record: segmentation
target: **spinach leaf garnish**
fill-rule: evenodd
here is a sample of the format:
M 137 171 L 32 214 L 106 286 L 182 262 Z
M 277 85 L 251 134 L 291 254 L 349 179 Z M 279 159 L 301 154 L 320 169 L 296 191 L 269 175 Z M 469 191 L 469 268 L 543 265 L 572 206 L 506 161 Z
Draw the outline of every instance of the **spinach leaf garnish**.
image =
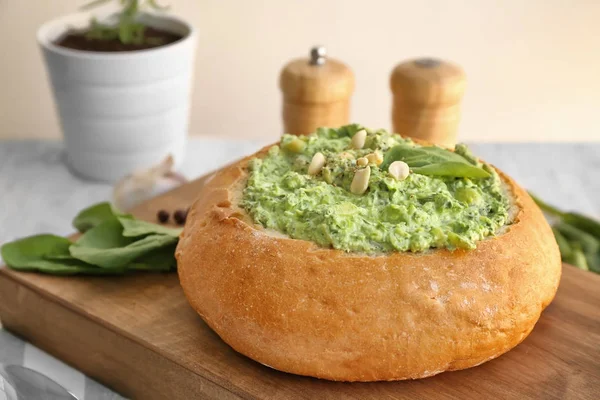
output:
M 435 146 L 417 147 L 406 144 L 402 144 L 394 146 L 384 154 L 384 161 L 381 167 L 385 169 L 394 161 L 403 161 L 408 165 L 413 173 L 432 176 L 443 176 L 465 178 L 489 178 L 491 175 L 481 167 L 474 165 L 462 156 L 451 151 Z

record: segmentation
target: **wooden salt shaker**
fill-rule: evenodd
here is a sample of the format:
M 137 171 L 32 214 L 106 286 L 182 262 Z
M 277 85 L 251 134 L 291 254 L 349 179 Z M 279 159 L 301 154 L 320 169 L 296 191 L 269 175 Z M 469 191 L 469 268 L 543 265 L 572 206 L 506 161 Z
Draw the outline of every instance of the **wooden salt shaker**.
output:
M 457 129 L 460 118 L 460 104 L 465 90 L 466 80 L 463 70 L 458 66 L 448 62 L 439 60 L 426 58 L 408 61 L 397 65 L 391 76 L 390 84 L 393 95 L 392 119 L 394 132 L 407 136 L 420 139 L 451 148 L 455 147 Z
M 354 77 L 352 72 L 346 65 L 339 61 L 326 58 L 326 48 L 319 46 L 311 49 L 310 58 L 293 60 L 284 67 L 280 75 L 280 86 L 283 96 L 283 119 L 285 132 L 297 135 L 304 135 L 312 133 L 320 126 L 338 127 L 349 123 L 350 99 L 354 89 Z

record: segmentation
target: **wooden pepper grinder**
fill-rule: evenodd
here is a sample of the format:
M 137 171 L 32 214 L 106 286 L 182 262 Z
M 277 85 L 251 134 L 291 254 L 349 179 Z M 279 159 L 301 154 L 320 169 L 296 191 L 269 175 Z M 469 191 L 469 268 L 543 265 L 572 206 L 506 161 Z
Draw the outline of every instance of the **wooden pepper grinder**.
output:
M 393 95 L 392 119 L 394 132 L 407 136 L 426 140 L 433 143 L 452 148 L 455 146 L 457 129 L 460 118 L 460 104 L 465 90 L 466 80 L 463 70 L 458 66 L 451 63 L 435 59 L 426 58 L 404 62 L 396 66 L 392 73 L 390 84 Z
M 354 77 L 352 72 L 346 65 L 339 61 L 326 58 L 326 49 L 322 45 L 311 49 L 310 58 L 293 60 L 284 67 L 280 75 L 280 86 L 283 96 L 283 118 L 285 132 L 297 135 L 304 135 L 312 133 L 320 126 L 338 127 L 349 123 L 350 99 L 354 89 Z

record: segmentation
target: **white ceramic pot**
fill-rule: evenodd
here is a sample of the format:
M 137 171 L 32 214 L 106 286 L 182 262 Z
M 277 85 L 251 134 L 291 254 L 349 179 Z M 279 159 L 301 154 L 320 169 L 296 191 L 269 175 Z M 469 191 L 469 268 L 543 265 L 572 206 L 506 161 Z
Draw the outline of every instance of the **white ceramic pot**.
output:
M 141 14 L 140 20 L 154 27 L 181 34 L 185 37 L 178 42 L 152 49 L 118 53 L 78 51 L 57 46 L 53 42 L 70 29 L 82 29 L 89 25 L 90 13 L 79 13 L 54 20 L 45 24 L 38 30 L 37 37 L 43 53 L 65 139 L 68 165 L 77 174 L 94 180 L 113 181 L 135 170 L 148 167 L 159 162 L 168 154 L 173 154 L 176 166 L 182 162 L 188 129 L 193 66 L 196 40 L 196 32 L 190 24 L 171 16 Z

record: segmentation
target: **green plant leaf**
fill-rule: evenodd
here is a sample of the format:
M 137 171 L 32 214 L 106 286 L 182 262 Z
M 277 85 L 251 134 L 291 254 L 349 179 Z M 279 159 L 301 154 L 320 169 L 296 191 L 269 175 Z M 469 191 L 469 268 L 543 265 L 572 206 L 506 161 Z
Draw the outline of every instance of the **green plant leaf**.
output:
M 549 214 L 560 217 L 562 217 L 566 214 L 543 201 L 532 193 L 528 192 L 531 197 L 534 201 L 540 208 L 541 209 Z
M 151 251 L 134 260 L 126 266 L 118 269 L 98 267 L 84 262 L 75 258 L 69 254 L 59 255 L 53 255 L 45 257 L 45 259 L 58 262 L 61 264 L 84 264 L 94 269 L 92 273 L 105 274 L 113 270 L 117 273 L 123 273 L 129 270 L 158 271 L 169 271 L 175 269 L 176 265 L 176 260 L 174 256 L 176 246 L 176 242 L 175 244 Z
M 404 161 L 410 167 L 413 172 L 424 175 L 475 178 L 485 178 L 490 177 L 489 173 L 481 168 L 476 166 L 460 155 L 448 150 L 434 146 L 418 147 L 402 144 L 394 147 L 387 151 L 384 157 L 384 161 L 381 168 L 386 170 L 393 161 Z
M 454 152 L 464 158 L 473 165 L 477 166 L 481 165 L 478 159 L 473 154 L 468 147 L 468 146 L 462 143 L 458 143 L 455 147 Z
M 23 271 L 34 271 L 58 275 L 91 274 L 106 274 L 108 271 L 102 269 L 73 258 L 69 254 L 69 249 L 71 242 L 65 238 L 48 234 L 41 234 L 20 239 L 3 245 L 0 251 L 4 261 L 10 268 Z M 113 273 L 124 273 L 125 269 L 109 271 Z
M 571 225 L 563 220 L 558 223 L 554 225 L 554 228 L 560 232 L 566 238 L 570 241 L 578 243 L 582 250 L 586 253 L 593 254 L 597 253 L 600 249 L 600 241 L 590 234 Z
M 113 218 L 104 221 L 98 225 L 84 233 L 74 244 L 74 246 L 98 248 L 99 249 L 109 249 L 117 247 L 124 247 L 134 242 L 136 240 L 131 237 L 123 237 L 123 227 L 117 218 Z
M 350 124 L 337 128 L 319 127 L 316 131 L 319 136 L 323 136 L 332 139 L 337 138 L 348 137 L 352 137 L 357 132 L 362 129 L 365 129 L 361 125 L 357 124 Z
M 72 243 L 69 239 L 49 234 L 41 234 L 20 239 L 6 244 L 2 246 L 1 255 L 5 262 L 11 266 L 16 268 L 26 266 L 34 262 L 43 261 L 45 256 L 69 254 L 68 250 Z
M 171 236 L 177 238 L 181 234 L 182 230 L 181 228 L 173 228 L 148 222 L 147 221 L 124 218 L 118 218 L 123 228 L 122 235 L 126 237 L 137 237 L 152 234 L 162 234 Z
M 142 256 L 162 247 L 170 245 L 177 242 L 177 238 L 166 235 L 151 235 L 143 238 L 123 247 L 107 248 L 101 248 L 73 245 L 70 249 L 71 255 L 76 258 L 91 264 L 104 268 L 116 268 L 125 267 L 130 263 Z
M 572 252 L 564 261 L 579 268 L 587 271 L 589 268 L 585 255 L 579 243 L 577 242 L 572 242 L 571 245 Z
M 146 3 L 147 4 L 152 8 L 156 10 L 160 10 L 165 11 L 163 10 L 167 10 L 171 7 L 168 5 L 161 5 L 156 2 L 156 0 L 147 0 Z
M 98 225 L 108 219 L 115 218 L 111 205 L 107 202 L 93 205 L 83 210 L 77 214 L 72 223 L 77 230 L 82 233 Z
M 123 12 L 129 15 L 134 16 L 138 13 L 139 9 L 139 0 L 130 0 L 128 5 Z
M 73 226 L 80 232 L 83 233 L 90 229 L 91 229 L 109 219 L 115 219 L 118 217 L 132 219 L 132 215 L 123 213 L 115 208 L 109 202 L 103 202 L 91 206 L 79 212 L 72 222 Z
M 558 244 L 561 255 L 563 261 L 574 265 L 582 269 L 588 270 L 600 274 L 600 223 L 579 213 L 571 212 L 564 212 L 554 207 L 543 201 L 532 193 L 528 192 L 537 205 L 549 216 L 553 217 L 559 221 L 553 225 L 552 229 Z
M 118 29 L 119 40 L 124 44 L 129 44 L 132 42 L 133 38 L 133 34 L 132 30 L 131 25 L 123 23 L 120 23 Z
M 93 18 L 89 30 L 85 34 L 86 39 L 107 40 L 112 40 L 118 38 L 118 30 L 115 26 L 103 25 L 99 23 Z
M 170 271 L 176 268 L 176 260 L 174 256 L 176 247 L 176 243 L 152 251 L 140 257 L 129 264 L 128 268 L 133 270 L 156 271 Z
M 593 236 L 600 241 L 600 223 L 592 219 L 580 214 L 571 212 L 563 215 L 563 220 L 573 226 Z
M 177 265 L 174 256 L 175 249 L 181 229 L 173 228 L 138 220 L 113 208 L 109 203 L 99 203 L 80 212 L 73 222 L 74 226 L 86 232 L 74 243 L 65 238 L 53 235 L 36 235 L 5 244 L 0 250 L 5 262 L 12 268 L 27 271 L 35 271 L 59 275 L 80 274 L 123 274 L 130 270 L 161 271 L 170 271 Z
M 145 3 L 140 0 L 120 0 L 121 10 L 119 13 L 119 21 L 116 26 L 112 26 L 100 24 L 93 17 L 90 22 L 90 28 L 85 35 L 87 39 L 110 40 L 117 39 L 124 44 L 135 44 L 140 45 L 145 43 L 145 25 L 141 23 L 137 22 L 137 17 L 142 6 L 146 6 L 158 11 L 163 11 L 169 8 L 168 4 L 164 6 L 158 4 L 155 0 L 147 0 Z M 111 0 L 94 0 L 84 5 L 81 9 L 89 9 L 109 2 Z
M 589 270 L 598 274 L 600 274 L 600 252 L 593 254 L 585 254 L 587 265 L 588 263 Z
M 138 240 L 132 237 L 127 237 L 123 236 L 123 227 L 117 218 L 113 220 L 108 220 L 88 231 L 74 244 L 70 248 L 70 254 L 74 257 L 90 264 L 105 268 L 119 268 L 127 266 L 129 263 L 146 254 L 154 250 L 177 242 L 177 237 L 161 234 L 150 235 Z
M 568 241 L 562 234 L 559 230 L 554 227 L 551 227 L 558 245 L 561 256 L 564 259 L 571 256 L 572 251 L 571 247 Z
M 132 25 L 132 43 L 139 45 L 143 45 L 145 37 L 144 35 L 145 31 L 145 26 L 141 24 L 134 24 L 136 25 Z
M 593 235 L 596 239 L 600 240 L 600 223 L 590 218 L 578 213 L 572 212 L 563 212 L 555 207 L 545 202 L 529 191 L 529 194 L 538 206 L 545 212 L 551 215 L 562 218 L 562 220 L 570 225 L 588 233 L 588 234 Z
M 417 167 L 411 168 L 414 173 L 431 176 L 447 176 L 452 177 L 475 178 L 486 178 L 490 177 L 490 174 L 481 168 L 468 164 L 453 162 L 446 162 L 444 163 L 440 163 L 425 165 L 421 167 Z
M 86 10 L 97 7 L 101 5 L 113 1 L 111 0 L 94 0 L 85 4 L 80 7 L 80 10 Z
M 67 248 L 67 252 L 64 254 L 55 254 L 45 255 L 44 258 L 48 260 L 58 261 L 62 260 L 66 260 L 69 261 L 74 259 L 70 254 Z
M 447 162 L 468 163 L 468 161 L 461 156 L 453 152 L 434 146 L 417 147 L 404 144 L 400 144 L 393 147 L 387 152 L 384 158 L 384 165 L 389 165 L 391 162 L 401 160 L 412 166 L 418 167 L 430 164 Z

